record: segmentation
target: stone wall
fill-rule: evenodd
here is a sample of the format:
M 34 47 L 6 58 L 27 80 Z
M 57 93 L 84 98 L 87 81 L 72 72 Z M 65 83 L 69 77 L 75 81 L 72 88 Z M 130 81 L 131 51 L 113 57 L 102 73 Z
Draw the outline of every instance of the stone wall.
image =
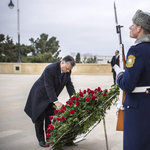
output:
M 49 65 L 49 63 L 0 63 L 0 74 L 41 74 L 47 65 Z M 76 64 L 72 71 L 72 74 L 77 75 L 110 75 L 112 74 L 111 69 L 111 65 L 109 64 Z

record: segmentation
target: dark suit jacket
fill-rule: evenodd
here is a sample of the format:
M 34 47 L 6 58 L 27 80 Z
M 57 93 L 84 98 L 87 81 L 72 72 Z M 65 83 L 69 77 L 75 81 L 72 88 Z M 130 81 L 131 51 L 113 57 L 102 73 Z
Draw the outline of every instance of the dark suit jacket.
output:
M 40 77 L 34 84 L 32 87 L 28 97 L 27 102 L 25 107 L 25 111 L 30 118 L 32 119 L 33 123 L 34 123 L 39 116 L 45 109 L 49 104 L 54 102 L 57 101 L 57 98 L 63 89 L 65 85 L 70 96 L 74 93 L 75 93 L 74 87 L 71 81 L 70 74 L 71 76 L 71 71 L 66 73 L 63 75 L 63 79 L 61 79 L 61 72 L 60 65 L 60 61 L 55 63 L 54 63 L 47 66 L 44 71 L 42 75 Z
M 115 60 L 116 56 L 113 56 L 111 62 L 111 66 L 113 67 L 116 63 L 119 67 L 119 57 L 118 55 L 117 60 L 116 58 Z M 114 72 L 114 69 L 112 67 L 112 72 Z

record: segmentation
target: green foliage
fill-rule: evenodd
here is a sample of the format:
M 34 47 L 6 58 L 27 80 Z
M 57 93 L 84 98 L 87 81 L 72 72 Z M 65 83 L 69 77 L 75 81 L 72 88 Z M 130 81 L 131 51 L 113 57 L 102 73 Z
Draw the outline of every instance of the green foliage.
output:
M 119 94 L 119 89 L 117 85 L 113 85 L 109 90 L 109 92 L 106 88 L 103 92 L 99 86 L 97 89 L 93 90 L 88 89 L 74 94 L 74 96 L 72 97 L 67 101 L 65 106 L 64 106 L 56 112 L 58 110 L 55 110 L 55 114 L 54 116 L 50 116 L 50 119 L 52 119 L 52 124 L 48 126 L 47 132 L 46 136 L 49 138 L 46 145 L 48 146 L 52 146 L 54 150 L 62 150 L 62 148 L 64 144 L 69 146 L 74 145 L 74 141 L 78 135 L 88 132 L 90 127 L 94 125 L 98 120 L 99 123 L 104 116 L 105 116 L 106 112 L 106 110 L 110 109 L 111 105 L 115 105 L 117 97 Z M 52 128 L 50 127 L 54 127 L 54 129 Z
M 0 34 L 0 61 L 3 62 L 11 62 L 16 61 L 17 63 L 17 50 L 16 52 L 17 48 L 15 44 L 14 46 L 13 40 L 8 36 L 7 35 L 5 39 L 5 36 L 2 34 Z
M 17 62 L 18 56 L 18 46 L 17 42 L 16 44 L 14 44 L 12 39 L 7 35 L 5 39 L 5 36 L 2 34 L 0 34 L 0 62 Z M 28 46 L 23 44 L 24 45 L 20 45 L 20 50 L 21 60 L 22 62 L 26 62 L 27 56 L 28 53 L 33 52 L 34 52 L 34 48 L 32 46 Z
M 109 59 L 107 62 L 108 64 L 112 62 L 110 61 L 109 63 Z
M 29 56 L 27 60 L 32 63 L 36 63 L 34 62 L 38 63 L 42 63 L 53 62 L 53 57 L 51 53 L 52 52 L 46 52 L 48 53 L 40 54 L 36 54 L 33 56 Z
M 81 63 L 80 53 L 77 53 L 76 58 L 76 63 Z
M 29 40 L 34 48 L 35 48 L 35 53 L 32 54 L 37 57 L 35 59 L 31 59 L 36 61 L 33 62 L 55 62 L 61 60 L 61 56 L 60 58 L 59 55 L 61 51 L 60 49 L 59 51 L 59 41 L 56 40 L 56 37 L 50 37 L 52 38 L 48 39 L 48 34 L 43 33 L 43 34 L 40 35 L 40 38 L 38 38 L 35 40 L 32 38 L 29 39 Z M 51 56 L 48 60 L 47 56 Z M 47 54 L 47 55 L 44 54 L 48 53 Z M 39 53 L 39 57 L 38 55 Z
M 52 37 L 49 39 L 48 40 L 48 35 L 43 33 L 39 36 L 41 37 L 36 39 L 38 40 L 35 40 L 32 38 L 29 39 L 31 43 L 31 45 L 23 45 L 25 44 L 20 45 L 20 54 L 21 62 L 25 63 L 29 62 L 28 63 L 32 62 L 33 63 L 52 63 L 61 60 L 61 57 L 59 57 L 61 50 L 59 50 L 59 41 L 56 40 L 56 37 Z M 0 62 L 17 62 L 18 56 L 18 43 L 14 44 L 12 39 L 7 35 L 5 39 L 5 36 L 2 34 L 0 34 Z M 28 56 L 29 52 L 33 54 L 33 56 Z

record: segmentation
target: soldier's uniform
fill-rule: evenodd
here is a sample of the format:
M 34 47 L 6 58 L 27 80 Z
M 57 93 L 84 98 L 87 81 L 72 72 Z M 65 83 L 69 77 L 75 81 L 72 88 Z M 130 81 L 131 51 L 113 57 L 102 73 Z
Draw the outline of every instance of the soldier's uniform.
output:
M 125 102 L 124 103 L 124 142 L 123 149 L 126 150 L 150 150 L 150 34 L 149 34 L 142 36 L 136 40 L 136 44 L 130 48 L 128 52 L 127 57 L 125 68 L 125 71 L 123 72 L 118 73 L 117 80 L 118 85 L 122 90 L 126 92 Z
M 127 58 L 125 70 L 125 72 L 118 75 L 117 82 L 119 86 L 122 90 L 126 92 L 126 96 L 124 104 L 125 111 L 124 120 L 124 150 L 150 150 L 150 43 L 142 43 L 131 47 L 128 53 Z M 137 87 L 143 88 L 143 90 L 139 90 L 139 92 Z

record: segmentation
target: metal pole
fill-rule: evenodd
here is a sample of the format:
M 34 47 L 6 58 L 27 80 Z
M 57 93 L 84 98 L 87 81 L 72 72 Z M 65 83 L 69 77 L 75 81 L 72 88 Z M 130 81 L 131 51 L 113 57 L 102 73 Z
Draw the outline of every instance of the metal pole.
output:
M 109 150 L 108 146 L 108 142 L 106 130 L 105 122 L 105 118 L 103 118 L 104 131 L 105 135 L 106 145 L 107 150 Z
M 18 32 L 17 30 L 18 34 L 18 59 L 17 63 L 21 63 L 20 54 L 20 32 L 19 28 L 20 30 L 19 26 L 20 28 L 19 23 L 19 0 L 17 0 L 17 18 L 18 24 L 17 22 L 18 26 Z

